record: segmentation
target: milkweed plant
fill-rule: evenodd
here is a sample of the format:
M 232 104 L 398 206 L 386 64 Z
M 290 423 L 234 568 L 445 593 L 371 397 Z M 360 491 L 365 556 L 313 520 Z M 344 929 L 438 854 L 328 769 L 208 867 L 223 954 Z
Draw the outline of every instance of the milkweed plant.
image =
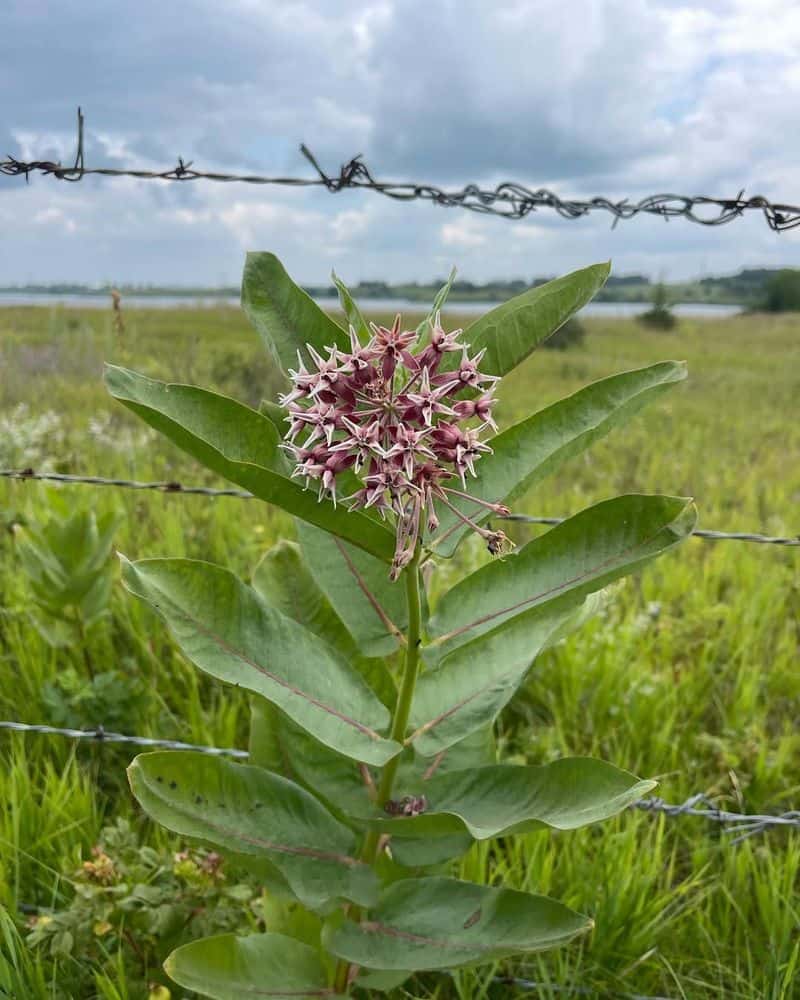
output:
M 243 280 L 243 306 L 273 360 L 286 374 L 286 392 L 257 410 L 203 388 L 161 382 L 110 365 L 106 380 L 113 396 L 211 470 L 294 516 L 297 540 L 275 544 L 246 583 L 224 567 L 187 559 L 122 560 L 127 590 L 157 610 L 185 655 L 207 674 L 248 691 L 252 701 L 250 756 L 246 764 L 190 750 L 141 754 L 128 769 L 133 794 L 149 816 L 172 831 L 232 855 L 264 881 L 271 903 L 266 933 L 218 935 L 184 945 L 170 955 L 165 969 L 181 987 L 220 1000 L 252 995 L 332 998 L 391 991 L 417 971 L 455 969 L 562 946 L 592 928 L 592 920 L 545 896 L 453 879 L 451 863 L 478 841 L 542 829 L 569 830 L 616 815 L 654 786 L 611 764 L 585 757 L 563 758 L 539 767 L 497 762 L 493 726 L 541 652 L 586 621 L 603 588 L 683 541 L 696 523 L 693 503 L 686 498 L 633 494 L 600 501 L 517 549 L 501 529 L 517 498 L 686 376 L 684 364 L 670 361 L 604 378 L 498 432 L 495 414 L 503 378 L 592 297 L 608 277 L 608 264 L 590 266 L 527 291 L 482 316 L 464 331 L 448 329 L 441 313 L 453 275 L 420 326 L 368 324 L 343 283 L 336 278 L 346 325 L 340 326 L 291 280 L 274 254 L 249 254 Z M 467 536 L 478 536 L 486 559 L 434 602 L 426 597 L 426 585 Z

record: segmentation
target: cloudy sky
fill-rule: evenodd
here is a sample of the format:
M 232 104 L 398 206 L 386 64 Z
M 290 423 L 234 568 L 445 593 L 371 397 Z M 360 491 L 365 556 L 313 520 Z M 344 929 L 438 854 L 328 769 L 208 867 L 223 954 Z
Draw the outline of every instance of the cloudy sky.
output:
M 87 115 L 87 163 L 165 169 L 180 155 L 202 169 L 311 175 L 297 148 L 304 141 L 330 172 L 359 151 L 379 178 L 425 180 L 446 186 L 514 180 L 569 196 L 637 197 L 663 191 L 734 196 L 740 189 L 793 203 L 800 201 L 800 8 L 795 0 L 715 0 L 693 5 L 666 0 L 306 0 L 185 0 L 180 4 L 102 0 L 4 0 L 0 5 L 0 154 L 68 161 L 74 154 L 74 111 L 80 103 Z M 612 230 L 604 214 L 569 223 L 545 212 L 516 223 L 422 203 L 398 204 L 368 192 L 327 193 L 322 190 L 84 179 L 80 184 L 0 178 L 0 282 L 57 281 L 235 284 L 247 249 L 274 249 L 300 281 L 324 282 L 333 266 L 347 279 L 423 280 L 445 274 L 452 263 L 470 280 L 552 274 L 611 256 L 616 273 L 645 272 L 668 280 L 753 266 L 800 265 L 800 232 L 774 235 L 758 216 L 716 229 L 639 217 Z

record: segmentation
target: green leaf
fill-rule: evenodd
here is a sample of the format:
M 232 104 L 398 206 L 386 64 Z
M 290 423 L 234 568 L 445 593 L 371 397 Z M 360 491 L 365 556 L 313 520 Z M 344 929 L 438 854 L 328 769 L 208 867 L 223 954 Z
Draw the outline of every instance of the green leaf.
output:
M 541 343 L 557 330 L 576 312 L 590 301 L 607 280 L 610 270 L 610 262 L 589 266 L 535 287 L 505 302 L 483 315 L 466 329 L 463 340 L 469 344 L 471 354 L 486 349 L 480 369 L 488 374 L 502 376 L 517 366 Z M 458 363 L 458 355 L 451 355 L 441 366 L 444 371 Z
M 350 823 L 371 823 L 388 817 L 375 805 L 374 797 L 379 775 L 366 767 L 325 747 L 263 699 L 254 696 L 251 708 L 250 753 L 252 762 L 281 774 L 310 790 L 335 814 Z M 495 762 L 496 754 L 492 731 L 485 729 L 473 734 L 438 757 L 433 763 L 406 750 L 401 760 L 396 785 L 400 789 L 394 797 L 425 792 L 430 778 L 468 769 L 479 769 Z M 417 837 L 415 828 L 396 827 L 392 828 L 406 839 L 392 846 L 392 854 L 398 863 L 407 867 L 428 866 L 462 855 L 474 841 L 460 826 L 454 836 Z
M 387 528 L 369 516 L 335 507 L 330 500 L 318 501 L 315 492 L 305 490 L 298 481 L 289 478 L 287 465 L 280 447 L 280 437 L 272 420 L 252 409 L 227 397 L 197 387 L 163 383 L 125 369 L 109 365 L 106 369 L 106 383 L 111 394 L 158 431 L 210 469 L 253 493 L 258 497 L 350 541 L 388 563 L 394 552 L 395 537 Z
M 433 838 L 467 832 L 475 839 L 481 840 L 548 827 L 559 830 L 570 830 L 606 819 L 620 812 L 652 790 L 657 782 L 640 779 L 603 761 L 582 757 L 560 759 L 543 766 L 494 765 L 438 774 L 423 782 L 399 782 L 395 796 L 425 794 L 427 805 L 425 811 L 417 817 L 382 817 L 377 824 L 382 831 L 396 838 L 412 833 L 419 838 Z
M 282 738 L 282 720 L 287 718 L 276 706 L 262 697 L 254 694 L 250 698 L 250 720 L 248 750 L 250 763 L 293 780 L 297 780 Z
M 439 667 L 422 674 L 415 690 L 410 719 L 413 731 L 406 741 L 423 757 L 438 754 L 494 721 L 522 682 L 536 657 L 576 610 L 576 602 L 568 596 L 519 616 L 501 630 L 496 630 L 462 646 L 447 656 Z
M 353 327 L 361 343 L 365 344 L 371 337 L 371 332 L 368 324 L 354 300 L 350 291 L 343 281 L 332 271 L 332 279 L 337 289 L 340 303 L 343 310 L 349 326 Z
M 462 857 L 470 848 L 474 842 L 474 837 L 464 832 L 448 835 L 423 835 L 419 837 L 398 837 L 392 840 L 390 847 L 392 859 L 403 868 L 422 869 L 443 864 Z
M 259 414 L 268 418 L 273 424 L 279 437 L 283 438 L 286 428 L 285 418 L 287 414 L 286 410 L 277 403 L 268 399 L 262 399 L 257 410 Z
M 247 996 L 271 997 L 275 1000 L 312 1000 L 323 997 L 327 1000 L 345 1000 L 328 988 L 325 971 L 317 951 L 307 945 L 281 934 L 267 933 L 241 937 L 231 934 L 223 934 L 194 941 L 173 951 L 163 966 L 168 975 L 183 988 L 216 1000 L 240 1000 Z
M 357 847 L 355 835 L 332 816 L 311 794 L 288 780 L 256 766 L 244 765 L 196 751 L 163 751 L 136 756 L 128 771 L 131 789 L 138 802 L 152 818 L 175 833 L 209 842 L 223 849 L 263 857 L 281 873 L 299 900 L 311 909 L 318 909 L 331 900 L 343 898 L 364 905 L 372 904 L 378 886 L 372 868 L 356 859 Z
M 544 649 L 552 648 L 580 628 L 609 605 L 610 595 L 609 590 L 601 590 L 589 595 L 583 602 L 562 624 L 548 639 Z
M 502 432 L 490 441 L 494 453 L 483 456 L 477 466 L 478 476 L 469 483 L 469 494 L 491 502 L 508 501 L 520 496 L 560 466 L 638 412 L 643 406 L 686 377 L 685 363 L 669 361 L 602 379 L 555 403 Z M 437 537 L 429 546 L 440 556 L 451 556 L 467 530 L 452 512 L 444 508 L 439 511 L 441 524 Z M 457 507 L 479 523 L 487 519 L 488 513 L 467 501 L 452 498 Z
M 296 542 L 281 541 L 267 551 L 253 573 L 253 586 L 265 601 L 315 634 L 344 657 L 353 668 L 358 671 L 384 704 L 393 709 L 397 694 L 395 684 L 383 660 L 362 656 L 349 632 L 318 584 Z M 384 565 L 359 552 L 363 557 L 374 563 L 383 582 L 388 586 Z M 337 541 L 326 535 L 335 546 Z
M 370 813 L 368 789 L 374 785 L 375 777 L 366 767 L 324 745 L 277 709 L 260 698 L 253 698 L 251 705 L 251 759 L 260 766 L 270 768 L 312 791 L 338 815 L 361 817 Z
M 317 584 L 328 599 L 363 655 L 370 657 L 386 656 L 400 649 L 400 637 L 407 627 L 408 617 L 404 586 L 389 581 L 384 563 L 342 540 L 309 525 L 298 522 L 297 529 L 304 557 Z
M 378 733 L 389 726 L 389 713 L 359 675 L 315 635 L 264 603 L 257 593 L 224 568 L 197 561 L 180 559 L 154 559 L 131 563 L 123 558 L 124 585 L 134 594 L 151 604 L 163 617 L 184 653 L 200 668 L 215 677 L 265 697 L 324 744 L 354 759 L 381 766 L 399 751 L 399 746 Z
M 360 923 L 331 920 L 323 930 L 323 944 L 338 957 L 368 968 L 388 970 L 448 969 L 498 959 L 512 954 L 538 952 L 563 945 L 592 927 L 592 921 L 552 899 L 507 889 L 490 888 L 449 878 L 432 877 L 421 879 L 406 879 L 395 883 L 383 892 L 378 906 Z
M 427 340 L 430 336 L 434 321 L 437 313 L 444 307 L 453 283 L 457 272 L 455 267 L 453 267 L 444 285 L 440 288 L 435 297 L 430 311 L 423 321 L 417 326 L 417 333 L 423 341 Z
M 640 567 L 685 539 L 696 524 L 696 511 L 691 499 L 633 494 L 610 499 L 588 508 L 523 546 L 517 553 L 502 560 L 486 564 L 460 582 L 443 597 L 427 626 L 432 640 L 426 649 L 428 657 L 439 656 L 497 627 L 517 615 L 569 595 L 581 599 Z
M 246 257 L 242 283 L 241 301 L 245 314 L 258 332 L 271 355 L 284 371 L 297 368 L 297 350 L 307 357 L 306 345 L 310 344 L 321 354 L 326 347 L 335 345 L 344 350 L 349 349 L 349 339 L 346 332 L 321 309 L 308 294 L 293 282 L 276 256 L 268 252 L 249 252 Z
M 443 597 L 428 626 L 433 639 L 422 653 L 429 662 L 444 656 L 440 667 L 422 675 L 416 689 L 410 717 L 414 731 L 408 740 L 423 757 L 437 753 L 493 719 L 508 702 L 538 654 L 583 618 L 581 606 L 587 595 L 639 567 L 684 539 L 692 530 L 696 516 L 693 504 L 685 498 L 632 496 L 613 499 L 591 507 L 548 532 L 502 562 L 488 564 L 462 581 Z
M 356 985 L 368 991 L 375 990 L 382 992 L 390 992 L 398 987 L 413 974 L 407 970 L 371 970 L 365 969 L 360 972 L 355 981 Z

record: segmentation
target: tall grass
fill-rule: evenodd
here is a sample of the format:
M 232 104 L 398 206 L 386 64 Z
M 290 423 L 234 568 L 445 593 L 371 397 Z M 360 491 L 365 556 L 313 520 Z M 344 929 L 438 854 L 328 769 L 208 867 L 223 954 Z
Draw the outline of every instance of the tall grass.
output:
M 774 811 L 800 806 L 800 627 L 797 549 L 694 540 L 613 592 L 603 614 L 539 661 L 498 732 L 513 760 L 538 762 L 566 753 L 595 754 L 662 782 L 659 793 L 672 802 L 700 790 L 739 810 Z M 596 932 L 579 947 L 490 970 L 416 979 L 406 996 L 478 998 L 517 995 L 492 977 L 514 974 L 540 983 L 538 996 L 558 998 L 572 984 L 599 996 L 638 994 L 676 997 L 789 998 L 797 994 L 800 867 L 800 835 L 777 830 L 737 845 L 715 825 L 687 817 L 672 819 L 631 811 L 613 821 L 566 837 L 537 834 L 474 847 L 459 866 L 464 876 L 553 894 L 596 918 Z M 776 317 L 742 317 L 721 321 L 683 321 L 674 333 L 647 332 L 625 320 L 588 320 L 585 346 L 566 352 L 540 352 L 502 384 L 500 415 L 506 424 L 604 374 L 674 356 L 688 359 L 691 379 L 628 426 L 568 465 L 515 507 L 522 512 L 562 515 L 621 492 L 669 492 L 696 497 L 703 527 L 797 534 L 800 491 L 800 321 Z M 210 385 L 255 404 L 279 384 L 255 337 L 236 310 L 131 311 L 122 341 L 105 314 L 25 308 L 0 310 L 0 388 L 0 418 L 26 403 L 30 422 L 50 410 L 59 422 L 43 438 L 17 420 L 16 464 L 118 475 L 212 483 L 208 475 L 113 405 L 100 385 L 100 362 L 111 359 L 161 377 Z M 0 996 L 126 997 L 139 995 L 120 954 L 98 966 L 77 956 L 56 966 L 20 938 L 19 906 L 57 908 L 71 899 L 71 878 L 110 815 L 138 816 L 121 777 L 130 753 L 123 748 L 75 746 L 53 738 L 0 734 Z M 150 614 L 116 588 L 110 623 L 92 638 L 92 662 L 144 682 L 146 697 L 112 704 L 123 729 L 202 742 L 245 745 L 248 709 L 239 692 L 212 683 L 183 660 Z M 246 575 L 272 541 L 294 532 L 289 517 L 254 502 L 72 488 L 75 502 L 126 514 L 116 545 L 130 556 L 188 555 L 223 563 Z M 52 687 L 84 666 L 79 650 L 50 650 L 26 620 L 29 602 L 7 524 L 46 515 L 50 488 L 32 483 L 4 483 L 0 496 L 0 717 L 48 722 Z M 485 557 L 469 543 L 441 577 L 456 577 Z M 143 843 L 169 842 L 138 819 Z M 513 525 L 519 541 L 540 529 Z

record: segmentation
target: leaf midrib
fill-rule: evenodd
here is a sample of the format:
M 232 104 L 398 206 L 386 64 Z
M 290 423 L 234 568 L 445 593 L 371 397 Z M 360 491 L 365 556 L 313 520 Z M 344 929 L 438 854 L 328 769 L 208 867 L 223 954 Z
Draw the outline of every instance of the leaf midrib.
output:
M 369 727 L 290 683 L 249 657 L 226 641 L 219 635 L 203 625 L 193 616 L 173 603 L 174 614 L 192 626 L 221 649 L 254 669 L 287 690 L 340 720 L 375 741 L 384 741 L 384 737 Z M 153 606 L 160 611 L 162 606 L 153 601 Z

